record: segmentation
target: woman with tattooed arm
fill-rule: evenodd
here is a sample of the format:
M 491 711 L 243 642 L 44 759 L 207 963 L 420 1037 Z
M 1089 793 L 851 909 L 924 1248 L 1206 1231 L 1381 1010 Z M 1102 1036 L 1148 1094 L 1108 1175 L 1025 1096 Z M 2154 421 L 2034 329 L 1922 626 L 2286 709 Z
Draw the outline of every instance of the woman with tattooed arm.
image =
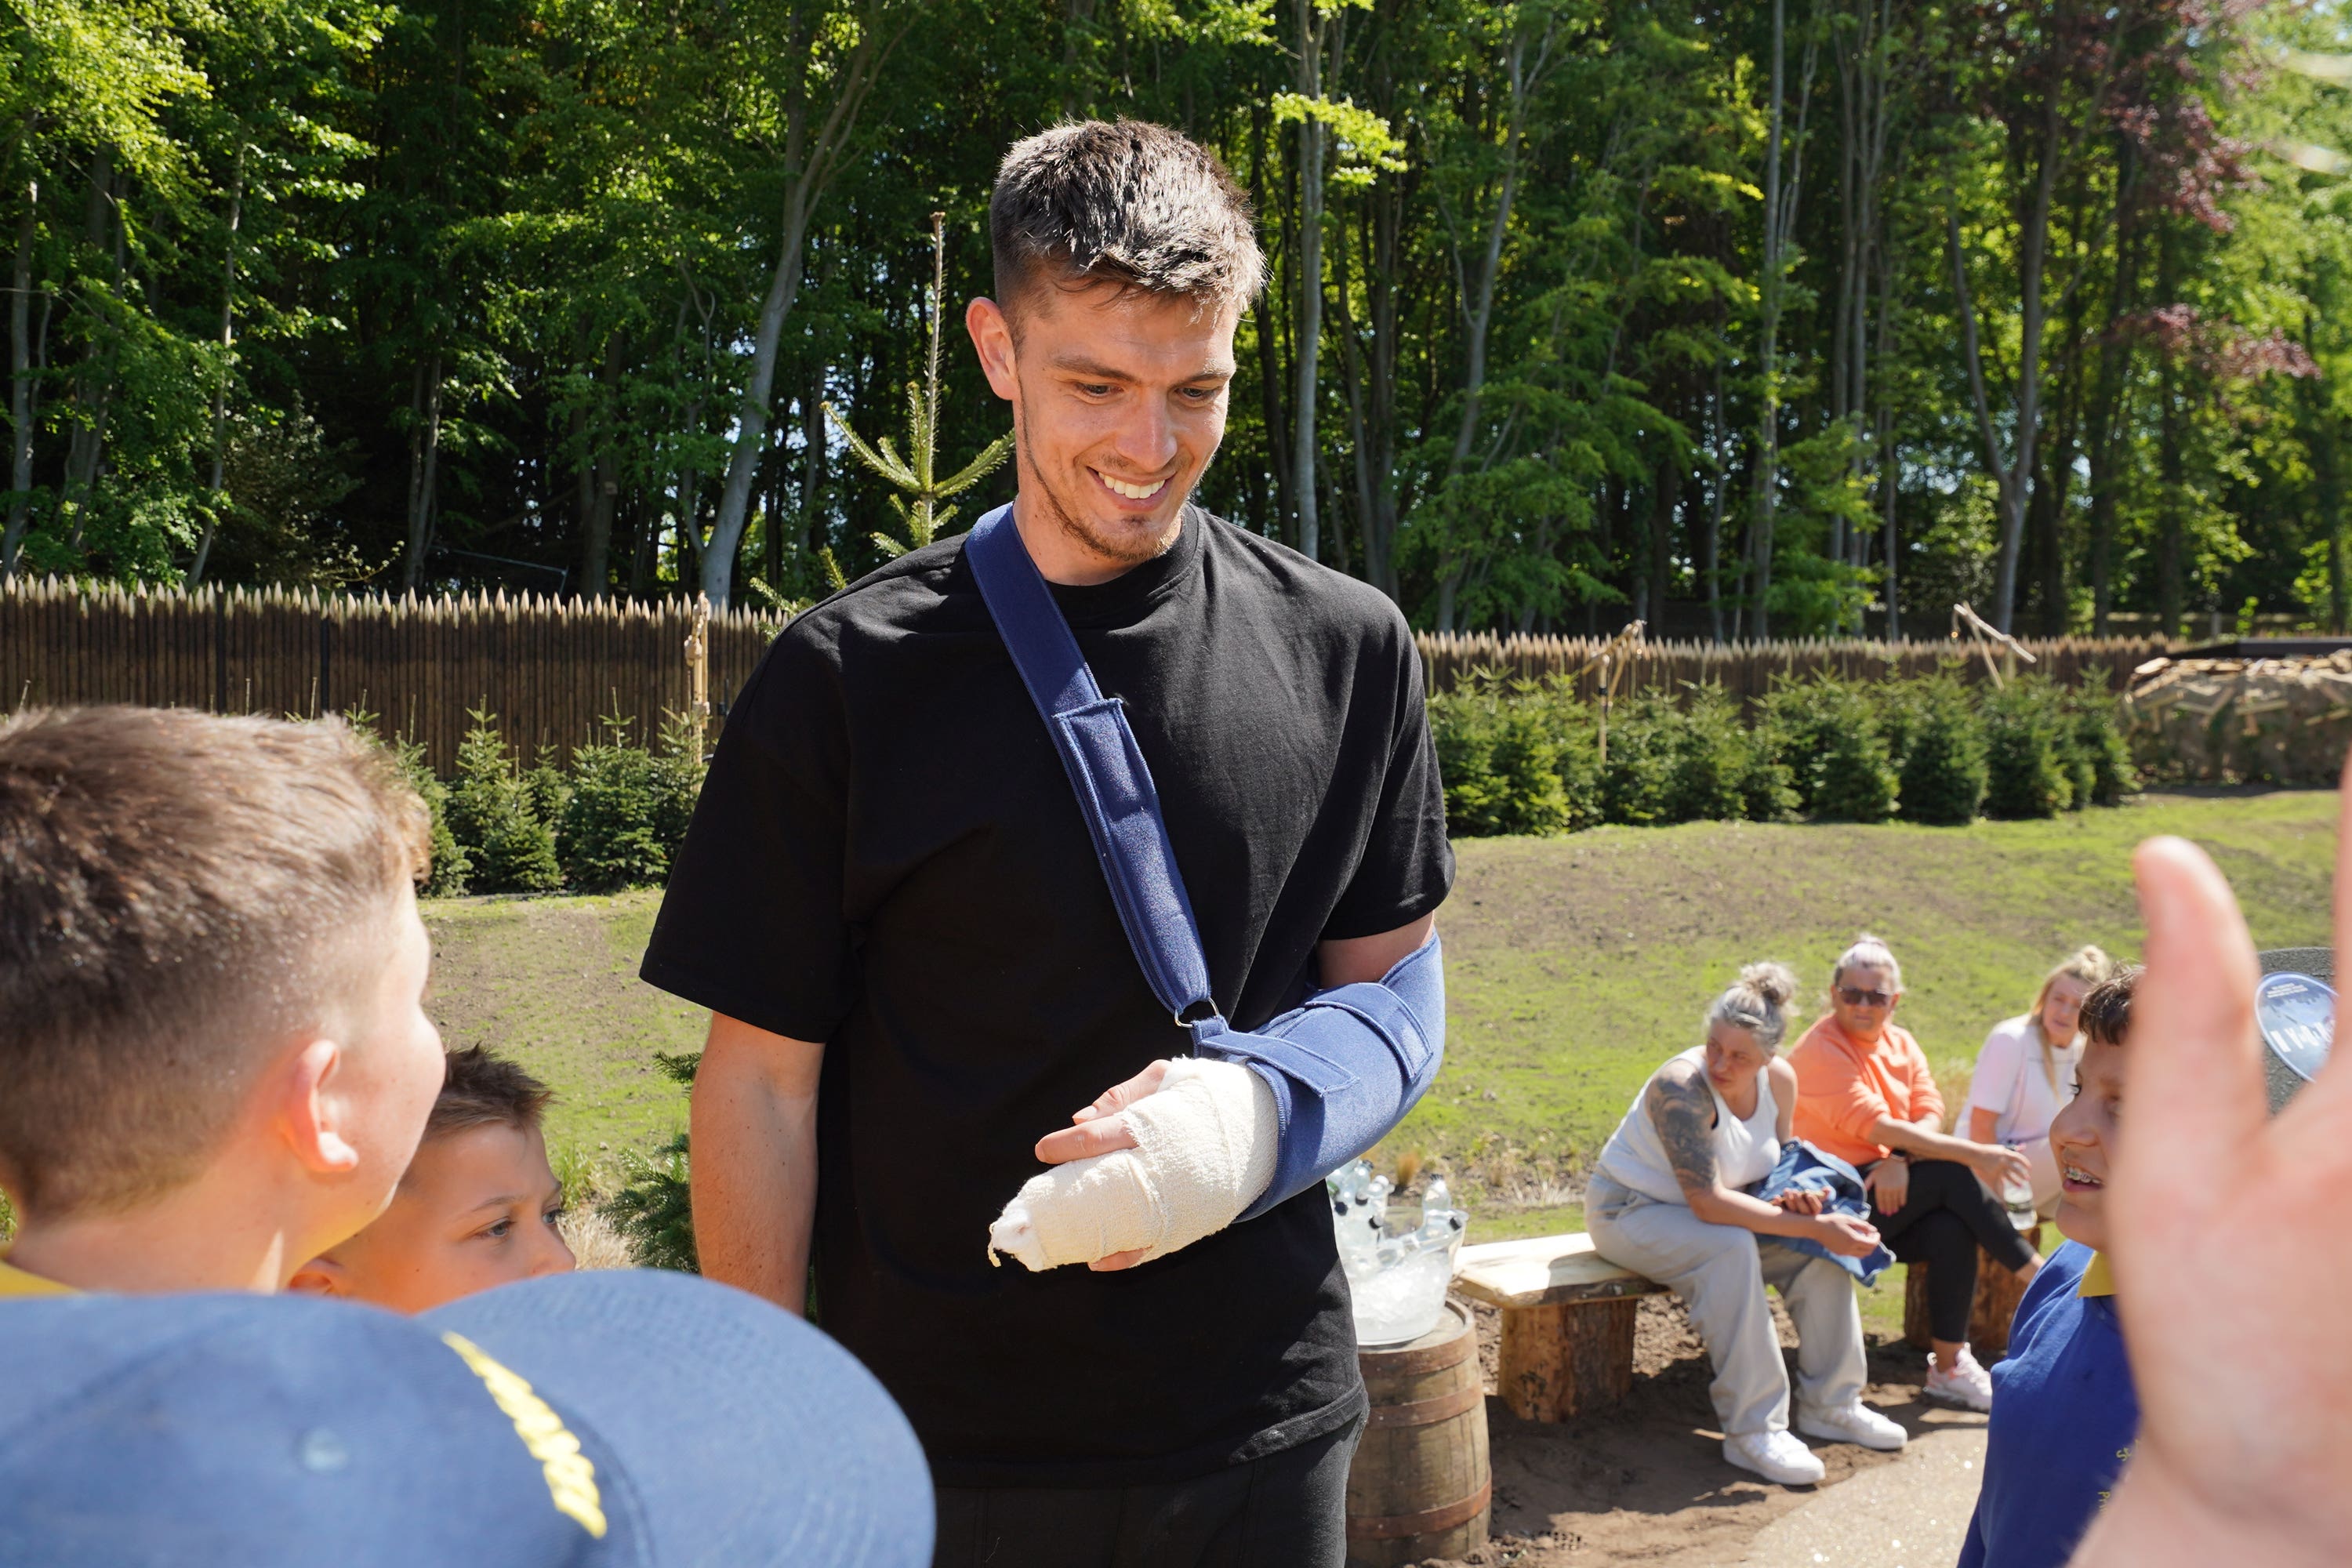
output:
M 1807 1238 L 1841 1256 L 1865 1257 L 1879 1244 L 1875 1229 L 1859 1218 L 1822 1211 L 1820 1194 L 1796 1192 L 1769 1202 L 1748 1192 L 1770 1173 L 1790 1132 L 1798 1089 L 1795 1074 L 1778 1053 L 1796 982 L 1786 967 L 1753 964 L 1706 1010 L 1704 1043 L 1672 1058 L 1651 1077 L 1603 1152 L 1587 1194 L 1587 1222 L 1600 1255 L 1668 1286 L 1684 1299 L 1716 1373 L 1710 1393 L 1724 1430 L 1726 1460 L 1783 1485 L 1811 1485 L 1826 1473 L 1821 1461 L 1790 1430 L 1790 1383 L 1765 1292 L 1768 1283 L 1780 1288 L 1800 1336 L 1796 1428 L 1810 1436 L 1890 1450 L 1904 1447 L 1904 1429 L 1859 1403 L 1867 1371 L 1853 1278 L 1833 1261 L 1789 1246 L 1786 1238 Z

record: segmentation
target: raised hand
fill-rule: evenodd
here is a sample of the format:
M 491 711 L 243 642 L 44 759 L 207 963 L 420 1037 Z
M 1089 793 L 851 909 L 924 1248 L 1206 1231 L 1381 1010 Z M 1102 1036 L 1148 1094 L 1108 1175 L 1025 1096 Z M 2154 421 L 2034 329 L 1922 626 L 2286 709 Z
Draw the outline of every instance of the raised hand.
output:
M 2129 1136 L 2123 1141 L 2107 1198 L 2118 1297 L 2144 1422 L 2136 1451 L 2116 1494 L 2074 1560 L 2086 1568 L 2164 1568 L 2229 1562 L 2287 1568 L 2344 1563 L 2352 1543 L 2352 1353 L 2342 1333 L 2344 1302 L 2352 1299 L 2352 1070 L 2338 1050 L 2317 1079 L 2275 1119 L 2268 1116 L 2253 1007 L 2257 966 L 2252 942 L 2224 879 L 2202 851 L 2178 838 L 2145 843 L 2134 861 L 2148 941 L 2130 1037 Z M 2339 973 L 2352 937 L 2352 780 L 2338 821 L 2335 922 Z

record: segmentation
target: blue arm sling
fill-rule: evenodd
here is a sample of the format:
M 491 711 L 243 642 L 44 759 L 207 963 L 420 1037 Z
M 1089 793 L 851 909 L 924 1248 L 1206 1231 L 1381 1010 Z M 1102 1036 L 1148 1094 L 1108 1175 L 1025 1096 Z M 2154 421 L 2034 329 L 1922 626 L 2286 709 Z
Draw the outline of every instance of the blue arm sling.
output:
M 1071 782 L 1124 929 L 1152 992 L 1174 1020 L 1190 1030 L 1196 1056 L 1248 1066 L 1270 1085 L 1280 1131 L 1275 1175 L 1241 1218 L 1255 1218 L 1365 1152 L 1399 1122 L 1428 1088 L 1442 1063 L 1444 1018 L 1443 954 L 1435 937 L 1393 966 L 1380 983 L 1357 983 L 1315 993 L 1299 1007 L 1251 1032 L 1230 1028 L 1213 1001 L 1195 918 L 1173 855 L 1153 781 L 1118 698 L 1104 697 L 1004 506 L 982 518 L 969 532 L 964 551 L 996 626 L 1045 723 Z

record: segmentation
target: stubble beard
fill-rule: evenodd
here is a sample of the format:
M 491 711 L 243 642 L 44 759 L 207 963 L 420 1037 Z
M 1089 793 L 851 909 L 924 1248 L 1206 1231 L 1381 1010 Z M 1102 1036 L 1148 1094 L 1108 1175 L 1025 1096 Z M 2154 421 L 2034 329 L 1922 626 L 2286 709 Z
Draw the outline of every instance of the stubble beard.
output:
M 1179 539 L 1190 495 L 1171 511 L 1166 522 L 1156 533 L 1140 525 L 1113 531 L 1086 519 L 1083 510 L 1065 505 L 1062 493 L 1034 461 L 1025 443 L 1020 445 L 1018 460 L 1026 479 L 1034 482 L 1034 491 L 1056 530 L 1088 553 L 1127 570 L 1150 563 L 1168 552 Z

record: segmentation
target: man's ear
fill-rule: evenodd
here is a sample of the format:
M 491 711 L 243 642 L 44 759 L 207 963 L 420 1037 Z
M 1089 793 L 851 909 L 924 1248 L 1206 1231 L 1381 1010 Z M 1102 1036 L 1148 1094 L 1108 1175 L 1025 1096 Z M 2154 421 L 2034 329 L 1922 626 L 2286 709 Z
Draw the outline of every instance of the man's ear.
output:
M 342 1047 L 331 1040 L 314 1038 L 287 1058 L 280 1068 L 278 1123 L 290 1148 L 302 1165 L 316 1175 L 346 1175 L 359 1166 L 360 1155 L 344 1135 L 343 1114 L 346 1107 L 329 1087 L 341 1063 Z
M 1015 347 L 1010 323 L 998 303 L 985 297 L 976 297 L 967 306 L 966 325 L 982 369 L 994 394 L 1006 401 L 1016 401 L 1018 386 L 1015 370 Z
M 335 1298 L 349 1298 L 353 1293 L 351 1280 L 345 1267 L 329 1255 L 322 1255 L 299 1268 L 288 1283 L 287 1289 L 293 1292 L 309 1293 Z

